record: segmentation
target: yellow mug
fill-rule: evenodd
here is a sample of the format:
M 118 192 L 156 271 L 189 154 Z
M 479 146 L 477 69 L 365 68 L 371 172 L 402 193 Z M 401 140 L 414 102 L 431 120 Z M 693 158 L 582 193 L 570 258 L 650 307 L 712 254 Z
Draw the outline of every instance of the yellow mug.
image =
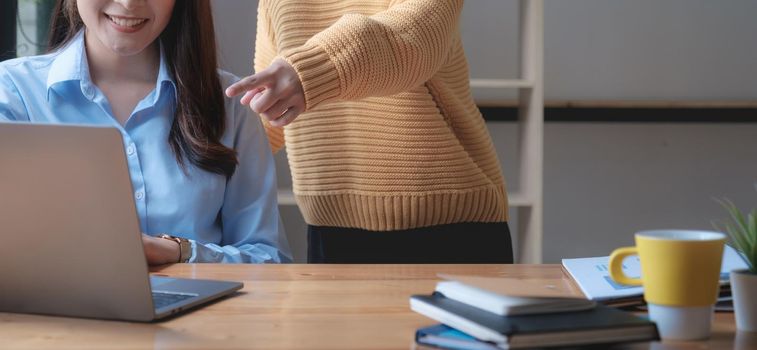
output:
M 685 230 L 655 230 L 635 233 L 636 246 L 616 249 L 610 256 L 609 267 L 611 278 L 619 283 L 629 285 L 644 285 L 644 299 L 649 303 L 668 306 L 707 306 L 715 304 L 719 290 L 719 280 L 723 251 L 726 238 L 724 234 L 718 232 Z M 630 278 L 623 273 L 622 266 L 625 257 L 638 254 L 641 266 L 641 278 Z

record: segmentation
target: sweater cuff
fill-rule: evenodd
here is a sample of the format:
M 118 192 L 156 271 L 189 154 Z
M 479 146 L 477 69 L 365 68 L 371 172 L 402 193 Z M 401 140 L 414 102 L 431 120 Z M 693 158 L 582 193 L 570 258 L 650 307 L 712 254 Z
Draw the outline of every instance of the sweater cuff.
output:
M 309 111 L 322 102 L 338 98 L 340 94 L 340 84 L 339 75 L 335 65 L 331 60 L 327 52 L 317 45 L 309 43 L 305 45 L 283 52 L 281 56 L 297 71 L 304 90 L 306 107 L 304 111 Z

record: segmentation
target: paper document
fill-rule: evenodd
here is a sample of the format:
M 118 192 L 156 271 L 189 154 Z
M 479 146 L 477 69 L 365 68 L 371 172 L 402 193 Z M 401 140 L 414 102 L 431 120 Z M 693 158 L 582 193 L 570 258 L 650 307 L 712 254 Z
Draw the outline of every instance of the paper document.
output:
M 598 257 L 563 259 L 562 264 L 588 299 L 600 301 L 638 296 L 643 295 L 643 288 L 639 286 L 628 286 L 617 283 L 610 278 L 608 263 L 610 256 Z M 720 278 L 723 283 L 728 281 L 730 271 L 747 268 L 746 264 L 734 249 L 726 244 L 724 252 Z M 637 278 L 641 276 L 641 270 L 638 255 L 633 255 L 625 259 L 623 263 L 623 271 L 628 277 Z

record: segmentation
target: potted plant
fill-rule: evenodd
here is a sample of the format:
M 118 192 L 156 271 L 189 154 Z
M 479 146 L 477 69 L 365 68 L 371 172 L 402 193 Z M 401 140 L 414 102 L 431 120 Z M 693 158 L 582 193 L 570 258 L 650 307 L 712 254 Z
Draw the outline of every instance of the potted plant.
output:
M 725 230 L 730 238 L 730 243 L 747 263 L 748 269 L 736 270 L 730 272 L 730 279 L 736 322 L 738 330 L 742 331 L 757 332 L 757 208 L 746 216 L 731 202 L 726 200 L 719 203 L 730 213 L 730 220 L 725 223 Z

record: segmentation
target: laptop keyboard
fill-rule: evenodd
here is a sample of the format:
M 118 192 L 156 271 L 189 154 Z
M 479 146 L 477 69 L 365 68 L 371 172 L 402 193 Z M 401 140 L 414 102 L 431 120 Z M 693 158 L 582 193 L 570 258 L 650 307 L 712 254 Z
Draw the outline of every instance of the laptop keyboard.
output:
M 197 294 L 176 293 L 171 292 L 167 292 L 153 291 L 152 296 L 155 310 L 157 309 L 171 305 L 193 297 L 197 297 Z

